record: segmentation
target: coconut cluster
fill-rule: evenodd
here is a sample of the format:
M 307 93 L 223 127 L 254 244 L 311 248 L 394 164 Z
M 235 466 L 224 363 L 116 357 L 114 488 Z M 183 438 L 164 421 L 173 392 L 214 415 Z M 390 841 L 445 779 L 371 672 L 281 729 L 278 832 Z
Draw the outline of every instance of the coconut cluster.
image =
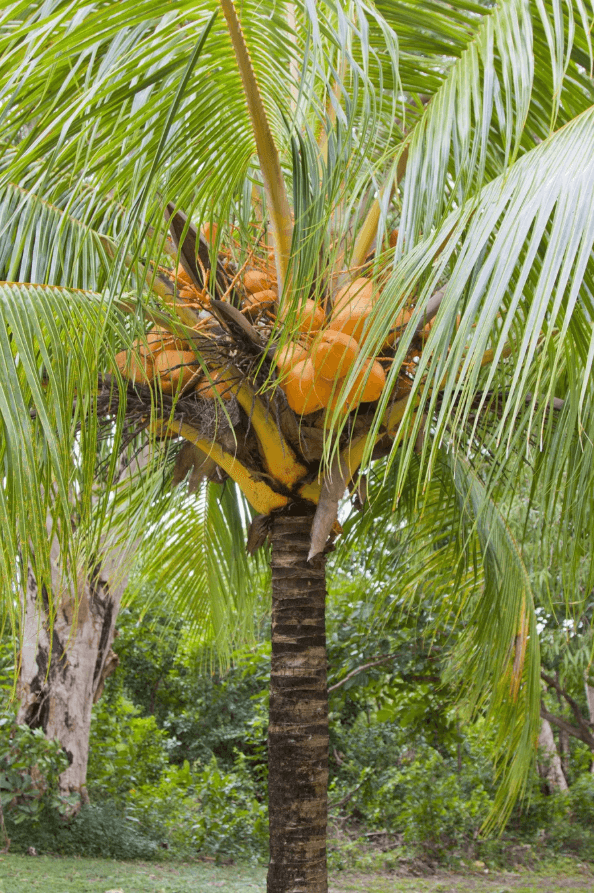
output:
M 259 268 L 248 269 L 233 279 L 233 287 L 241 293 L 241 313 L 266 336 L 275 324 L 277 315 L 290 326 L 294 334 L 293 340 L 277 350 L 274 359 L 281 388 L 291 409 L 300 417 L 326 409 L 328 417 L 335 412 L 340 394 L 340 412 L 349 413 L 362 403 L 371 403 L 379 400 L 386 383 L 386 372 L 378 359 L 362 358 L 360 344 L 367 321 L 379 293 L 370 279 L 361 276 L 336 292 L 330 314 L 314 300 L 305 300 L 295 312 L 290 314 L 278 308 L 278 292 L 274 264 L 274 255 L 271 251 Z M 159 380 L 161 390 L 167 394 L 196 392 L 201 398 L 230 397 L 233 385 L 223 363 L 206 376 L 190 343 L 175 337 L 163 328 L 155 327 L 144 339 L 134 342 L 132 351 L 121 351 L 115 358 L 122 375 L 131 381 L 147 384 Z M 173 275 L 178 296 L 185 302 L 209 310 L 210 301 L 207 291 L 198 289 L 180 264 Z M 346 395 L 342 385 L 356 363 L 359 369 Z M 405 310 L 396 325 L 405 325 L 411 313 Z M 215 320 L 204 320 L 205 327 Z
M 360 343 L 366 323 L 376 299 L 372 281 L 361 276 L 337 292 L 331 314 L 327 318 L 322 308 L 312 301 L 306 301 L 297 314 L 296 323 L 300 338 L 279 350 L 275 358 L 282 388 L 293 411 L 299 415 L 306 415 L 325 408 L 332 413 L 346 377 L 360 356 Z M 386 374 L 380 361 L 365 358 L 347 394 L 342 394 L 340 404 L 342 411 L 348 413 L 360 404 L 378 400 L 386 384 Z

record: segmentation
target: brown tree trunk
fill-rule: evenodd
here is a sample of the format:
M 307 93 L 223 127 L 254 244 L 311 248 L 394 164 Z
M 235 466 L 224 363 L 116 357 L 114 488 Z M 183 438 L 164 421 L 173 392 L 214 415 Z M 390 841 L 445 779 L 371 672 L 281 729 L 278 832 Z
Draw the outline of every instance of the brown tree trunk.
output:
M 327 666 L 325 628 L 325 556 L 321 555 L 308 562 L 313 514 L 295 515 L 287 513 L 274 515 L 272 522 L 272 652 L 268 749 L 269 777 L 270 862 L 268 872 L 268 893 L 327 893 L 326 834 L 327 828 L 328 732 Z
M 59 740 L 70 764 L 60 778 L 60 792 L 65 795 L 78 795 L 80 802 L 87 802 L 86 781 L 92 704 L 100 696 L 106 676 L 115 669 L 118 659 L 111 649 L 123 586 L 109 586 L 99 566 L 92 578 L 81 582 L 77 598 L 63 582 L 59 554 L 56 546 L 52 552 L 52 599 L 54 606 L 53 625 L 50 621 L 48 592 L 39 593 L 36 578 L 29 572 L 23 599 L 24 626 L 17 694 L 20 702 L 16 722 L 42 729 L 47 738 Z

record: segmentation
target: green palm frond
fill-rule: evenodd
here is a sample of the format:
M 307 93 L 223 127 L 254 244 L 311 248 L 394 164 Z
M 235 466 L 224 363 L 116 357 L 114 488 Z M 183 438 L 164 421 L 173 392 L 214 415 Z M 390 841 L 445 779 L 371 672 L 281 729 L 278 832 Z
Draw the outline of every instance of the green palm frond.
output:
M 141 570 L 141 584 L 151 581 L 158 599 L 165 595 L 164 607 L 173 617 L 183 617 L 190 637 L 201 645 L 215 647 L 218 660 L 227 659 L 234 642 L 253 636 L 254 608 L 258 598 L 267 587 L 267 573 L 260 557 L 250 558 L 245 548 L 246 524 L 250 512 L 239 490 L 230 481 L 223 485 L 203 481 L 195 494 L 187 496 L 183 488 L 153 506 L 153 520 L 149 537 L 145 538 L 137 558 L 137 565 Z M 133 588 L 128 597 L 136 598 Z
M 468 716 L 483 711 L 497 730 L 494 755 L 499 765 L 500 783 L 491 822 L 503 824 L 516 798 L 523 793 L 527 767 L 533 762 L 540 721 L 540 658 L 532 591 L 522 555 L 500 511 L 469 464 L 458 457 L 441 450 L 432 478 L 419 501 L 416 487 L 423 465 L 415 459 L 401 501 L 393 508 L 391 497 L 397 469 L 391 468 L 387 483 L 381 466 L 372 470 L 368 486 L 369 503 L 361 518 L 351 515 L 345 524 L 345 537 L 338 545 L 337 566 L 348 559 L 361 562 L 361 570 L 375 588 L 376 610 L 385 616 L 399 610 L 414 611 L 429 604 L 429 630 L 453 628 L 456 632 L 447 661 L 445 679 L 451 682 Z
M 82 200 L 93 197 L 94 201 L 86 206 L 79 199 L 74 207 L 69 207 L 67 200 L 63 201 L 64 207 L 59 207 L 20 186 L 8 183 L 0 191 L 0 279 L 7 281 L 41 283 L 75 288 L 100 290 L 105 282 L 109 265 L 104 246 L 110 234 L 117 235 L 117 224 L 121 215 L 121 208 L 115 207 L 113 202 L 96 200 L 90 188 Z M 101 226 L 100 231 L 92 227 L 96 220 Z
M 127 336 L 121 315 L 106 316 L 107 303 L 99 294 L 44 285 L 0 283 L 0 376 L 2 474 L 2 522 L 14 535 L 2 541 L 2 580 L 5 594 L 10 593 L 15 567 L 32 565 L 40 585 L 50 579 L 47 522 L 49 517 L 69 573 L 76 577 L 77 553 L 83 546 L 73 535 L 73 530 L 86 527 L 85 521 L 92 513 L 98 433 L 95 409 L 99 373 L 105 369 L 107 355 L 113 354 L 113 345 Z M 88 555 L 97 545 L 87 542 L 84 547 Z M 108 480 L 116 473 L 113 458 Z

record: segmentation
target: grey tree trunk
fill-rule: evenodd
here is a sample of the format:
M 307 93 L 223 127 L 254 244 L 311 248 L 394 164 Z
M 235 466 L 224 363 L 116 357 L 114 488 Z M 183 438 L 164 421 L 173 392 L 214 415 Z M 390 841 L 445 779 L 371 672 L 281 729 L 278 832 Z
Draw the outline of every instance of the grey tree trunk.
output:
M 82 581 L 76 598 L 73 587 L 64 588 L 58 550 L 56 546 L 52 550 L 52 600 L 55 606 L 52 619 L 49 613 L 48 591 L 39 592 L 36 580 L 30 570 L 23 598 L 24 621 L 20 671 L 17 688 L 19 703 L 17 721 L 42 730 L 48 739 L 59 739 L 70 763 L 60 778 L 60 791 L 65 795 L 78 794 L 80 803 L 88 801 L 86 782 L 92 705 L 102 692 L 105 679 L 117 664 L 117 657 L 111 649 L 123 588 L 122 584 L 110 586 L 101 567 L 96 568 L 93 577 Z
M 541 730 L 539 736 L 539 743 L 543 759 L 539 767 L 541 776 L 546 779 L 552 789 L 563 791 L 567 791 L 568 787 L 559 755 L 557 749 L 550 723 L 547 719 L 542 718 L 541 723 Z
M 325 556 L 320 555 L 308 563 L 313 513 L 303 515 L 274 515 L 272 522 L 272 649 L 268 748 L 269 784 L 270 858 L 268 873 L 268 893 L 327 893 L 326 833 L 327 829 L 328 739 L 327 665 L 325 630 Z
M 589 684 L 589 677 L 587 673 L 585 675 L 585 690 L 588 708 L 589 720 L 590 724 L 594 727 L 594 686 Z M 594 775 L 594 753 L 591 765 L 590 770 Z

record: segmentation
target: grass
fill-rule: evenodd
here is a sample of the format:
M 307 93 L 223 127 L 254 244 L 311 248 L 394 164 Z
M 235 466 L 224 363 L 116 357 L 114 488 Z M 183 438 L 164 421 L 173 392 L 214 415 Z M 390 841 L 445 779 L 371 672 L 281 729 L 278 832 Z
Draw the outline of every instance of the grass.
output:
M 72 858 L 9 855 L 0 856 L 0 893 L 116 893 L 237 893 L 265 893 L 265 869 L 243 865 L 219 866 L 207 863 L 166 863 L 121 862 L 104 859 Z M 591 893 L 594 889 L 594 873 L 592 868 L 567 861 L 551 876 L 551 872 L 519 873 L 469 873 L 462 875 L 444 873 L 427 878 L 404 878 L 388 875 L 335 872 L 331 880 L 330 893 L 566 893 Z

